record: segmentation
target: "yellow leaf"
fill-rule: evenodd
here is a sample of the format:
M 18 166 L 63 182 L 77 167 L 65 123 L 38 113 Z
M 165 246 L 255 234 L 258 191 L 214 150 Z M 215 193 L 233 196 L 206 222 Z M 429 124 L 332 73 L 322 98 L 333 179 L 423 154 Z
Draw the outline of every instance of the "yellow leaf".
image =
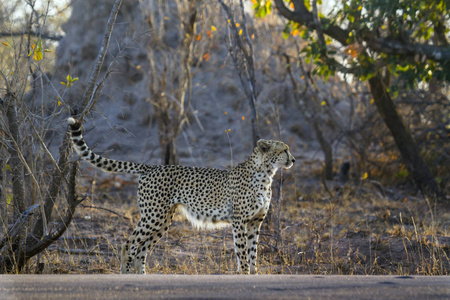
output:
M 43 53 L 40 51 L 36 51 L 33 57 L 36 61 L 39 61 L 43 59 Z
M 243 30 L 241 28 L 239 31 L 239 35 L 242 35 Z
M 195 39 L 197 41 L 201 40 L 201 35 L 200 34 L 196 36 Z
M 10 205 L 11 203 L 11 199 L 12 201 L 13 195 L 9 193 L 7 195 L 7 204 Z
M 61 106 L 62 102 L 61 104 L 61 101 L 56 102 L 58 103 L 58 106 Z
M 239 23 L 235 23 L 236 27 L 239 28 L 240 26 L 240 24 Z
M 140 70 L 141 69 L 141 65 L 137 65 L 136 68 L 138 70 Z
M 370 104 L 373 104 L 374 102 L 374 98 L 372 98 L 371 97 Z
M 245 116 L 242 116 L 242 120 L 245 120 Z
M 361 180 L 364 180 L 368 178 L 368 174 L 366 171 L 361 178 Z
M 8 171 L 12 171 L 12 169 L 10 165 L 8 164 L 7 163 L 6 168 Z
M 361 4 L 358 8 L 358 11 L 362 10 L 362 6 Z
M 60 82 L 61 84 L 66 86 L 66 82 L 61 82 L 63 81 Z
M 202 57 L 205 61 L 208 61 L 210 57 L 209 53 L 205 53 Z
M 228 112 L 226 111 L 223 112 L 225 113 L 223 114 L 228 115 Z
M 37 61 L 39 61 L 43 59 L 43 54 L 42 49 L 38 46 L 37 48 L 34 43 L 32 46 L 34 50 L 34 52 L 33 59 Z
M 325 106 L 326 105 L 326 101 L 322 101 L 321 104 L 321 106 Z
M 251 39 L 254 39 L 255 37 L 255 35 L 253 33 L 251 36 Z
M 12 47 L 11 46 L 10 44 L 6 42 L 2 42 L 2 44 L 8 47 Z
M 213 24 L 211 27 L 211 31 L 213 32 L 217 30 L 215 26 Z

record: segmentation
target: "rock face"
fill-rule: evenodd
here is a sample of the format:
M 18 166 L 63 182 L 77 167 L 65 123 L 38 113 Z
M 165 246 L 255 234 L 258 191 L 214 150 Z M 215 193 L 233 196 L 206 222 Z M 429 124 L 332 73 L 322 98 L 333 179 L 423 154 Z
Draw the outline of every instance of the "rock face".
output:
M 123 128 L 133 127 L 132 132 L 141 127 L 140 132 L 144 131 L 151 114 L 151 106 L 149 102 L 148 77 L 148 62 L 146 48 L 149 40 L 148 35 L 142 33 L 147 29 L 144 17 L 138 1 L 124 1 L 118 15 L 100 77 L 101 79 L 109 66 L 114 72 L 107 78 L 106 83 L 92 113 L 87 119 L 86 129 L 94 125 L 93 136 L 104 137 L 110 133 L 112 127 L 117 126 Z M 67 75 L 80 78 L 70 89 L 63 91 L 66 100 L 74 110 L 80 105 L 84 90 L 88 81 L 102 41 L 106 25 L 112 6 L 112 1 L 106 0 L 95 1 L 82 0 L 74 2 L 71 17 L 63 27 L 66 36 L 60 43 L 57 49 L 56 74 L 56 82 L 64 81 Z M 117 144 L 116 138 L 107 138 L 100 149 L 111 149 L 111 145 L 116 144 L 115 148 L 122 143 Z M 122 149 L 117 149 L 124 151 L 135 143 L 127 140 L 132 135 L 128 134 L 123 136 L 125 140 Z
M 148 51 L 165 51 L 155 46 L 155 34 L 150 31 L 146 13 L 158 6 L 153 4 L 158 0 L 142 1 L 124 0 L 115 25 L 108 52 L 100 78 L 105 74 L 106 69 L 110 66 L 114 72 L 109 76 L 93 110 L 87 117 L 84 127 L 86 141 L 96 151 L 112 158 L 136 161 L 151 164 L 159 164 L 161 155 L 150 89 L 151 76 L 162 76 L 151 72 Z M 233 155 L 234 165 L 251 153 L 250 110 L 234 65 L 228 54 L 225 38 L 226 19 L 222 18 L 220 6 L 208 4 L 209 15 L 217 9 L 217 14 L 207 21 L 199 25 L 198 30 L 206 46 L 197 46 L 194 51 L 195 68 L 192 72 L 192 103 L 189 122 L 178 138 L 180 163 L 188 165 L 223 167 L 231 164 L 231 147 Z M 100 46 L 113 1 L 109 0 L 79 0 L 74 2 L 72 15 L 63 28 L 65 36 L 57 48 L 56 70 L 52 82 L 64 100 L 73 108 L 79 106 Z M 279 127 L 284 141 L 290 144 L 294 155 L 306 150 L 320 156 L 311 127 L 302 118 L 288 85 L 281 80 L 273 80 L 284 64 L 271 55 L 267 40 L 261 39 L 256 55 L 264 54 L 263 58 L 257 57 L 257 67 L 262 71 L 257 74 L 259 97 L 257 105 L 259 113 L 259 125 L 262 137 L 279 139 Z M 157 12 L 166 34 L 161 38 L 169 50 L 175 52 L 181 38 L 175 29 L 180 23 L 168 1 L 165 11 Z M 80 78 L 69 90 L 59 83 L 68 75 Z M 55 103 L 56 95 L 52 88 L 45 88 L 45 98 Z M 207 34 L 207 30 L 213 25 L 218 28 L 217 32 Z M 61 120 L 67 119 L 67 113 L 61 113 Z
M 158 155 L 147 153 L 149 146 L 158 152 L 157 133 L 151 121 L 152 111 L 148 84 L 149 80 L 147 48 L 150 40 L 150 36 L 141 5 L 139 1 L 124 0 L 119 12 L 99 79 L 104 77 L 108 68 L 112 71 L 107 79 L 93 110 L 85 120 L 84 129 L 91 132 L 85 136 L 87 141 L 93 146 L 99 142 L 95 150 L 109 156 L 105 151 L 113 151 L 112 156 L 120 159 L 145 160 Z M 73 109 L 77 111 L 82 102 L 82 97 L 100 48 L 113 2 L 109 0 L 92 1 L 88 0 L 80 0 L 73 3 L 72 13 L 69 19 L 63 26 L 65 38 L 60 41 L 56 51 L 55 73 L 52 82 L 64 100 Z M 65 82 L 67 75 L 80 78 L 69 89 L 59 83 Z M 55 102 L 56 94 L 53 88 L 47 87 L 44 91 L 49 102 Z M 64 111 L 61 121 L 65 119 L 68 113 Z

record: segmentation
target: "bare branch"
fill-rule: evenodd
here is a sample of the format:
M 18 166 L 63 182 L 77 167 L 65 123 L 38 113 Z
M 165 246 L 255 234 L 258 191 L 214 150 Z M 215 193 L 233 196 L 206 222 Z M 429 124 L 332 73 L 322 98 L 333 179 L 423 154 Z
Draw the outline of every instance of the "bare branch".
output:
M 68 208 L 58 227 L 52 233 L 47 233 L 46 226 L 49 221 L 68 169 L 68 162 L 71 146 L 69 133 L 66 133 L 60 147 L 60 156 L 57 165 L 54 169 L 49 185 L 48 194 L 44 201 L 43 211 L 35 223 L 32 232 L 28 236 L 26 240 L 19 239 L 17 243 L 12 248 L 7 250 L 0 258 L 0 272 L 5 272 L 13 268 L 21 269 L 29 259 L 40 252 L 51 244 L 63 234 L 69 225 L 75 212 L 77 206 L 83 200 L 78 200 L 75 191 L 75 179 L 78 166 L 78 162 L 74 162 L 71 167 L 70 178 L 68 182 L 68 191 L 67 200 Z M 95 103 L 95 99 L 102 86 L 104 81 L 102 81 L 96 86 L 99 75 L 107 50 L 111 34 L 116 17 L 121 4 L 123 0 L 116 0 L 110 15 L 105 33 L 104 39 L 86 90 L 81 107 L 82 111 L 81 118 L 90 111 Z M 14 128 L 14 124 L 10 124 L 11 137 L 18 134 Z M 11 115 L 10 120 L 14 120 L 14 106 L 8 110 Z M 22 156 L 22 163 L 21 168 L 23 173 L 23 167 L 26 163 Z M 14 139 L 15 144 L 18 145 L 17 138 Z M 17 194 L 14 190 L 14 198 Z
M 54 35 L 37 32 L 29 31 L 21 31 L 19 32 L 0 32 L 0 37 L 14 37 L 28 35 L 39 37 L 39 38 L 44 39 L 56 41 L 58 41 L 65 37 L 61 35 Z
M 83 111 L 77 118 L 82 121 L 82 120 L 92 107 L 93 105 L 92 100 L 95 99 L 93 92 L 105 58 L 108 48 L 110 39 L 117 15 L 123 0 L 116 0 L 111 11 L 107 24 L 103 40 L 93 69 L 85 92 L 83 97 L 82 104 Z
M 245 39 L 241 38 L 235 22 L 233 14 L 230 7 L 225 4 L 223 0 L 218 0 L 226 14 L 229 21 L 228 25 L 229 32 L 228 37 L 229 41 L 228 45 L 228 49 L 239 76 L 244 91 L 248 99 L 251 112 L 252 138 L 252 144 L 255 148 L 257 141 L 261 138 L 257 124 L 258 116 L 256 106 L 257 97 L 256 90 L 256 83 L 255 70 L 253 58 L 253 49 L 251 41 L 248 37 L 246 21 L 243 8 L 242 0 L 240 2 L 240 7 L 243 18 L 243 25 L 245 32 Z
M 8 230 L 0 242 L 0 249 L 1 249 L 6 245 L 7 241 L 10 241 L 11 243 L 16 240 L 21 228 L 23 227 L 28 217 L 32 215 L 32 211 L 38 207 L 39 207 L 39 204 L 35 204 L 27 208 L 19 217 L 14 224 Z

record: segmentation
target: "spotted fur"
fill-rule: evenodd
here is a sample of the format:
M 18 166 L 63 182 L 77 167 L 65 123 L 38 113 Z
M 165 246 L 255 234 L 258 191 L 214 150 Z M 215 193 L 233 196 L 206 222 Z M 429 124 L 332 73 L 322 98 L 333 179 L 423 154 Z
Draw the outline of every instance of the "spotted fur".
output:
M 82 136 L 80 121 L 70 117 L 67 122 L 70 126 L 74 148 L 83 159 L 106 171 L 134 173 L 139 175 L 138 192 L 138 200 L 141 218 L 134 232 L 122 246 L 121 273 L 130 273 L 133 261 L 137 273 L 145 274 L 145 263 L 146 257 L 171 224 L 174 212 L 178 208 L 196 228 L 219 228 L 228 225 L 232 226 L 235 251 L 238 263 L 238 273 L 256 273 L 257 247 L 261 224 L 267 213 L 271 198 L 271 185 L 273 176 L 278 168 L 290 168 L 295 161 L 287 145 L 280 141 L 266 140 L 259 140 L 249 159 L 228 170 L 168 165 L 149 165 L 108 159 L 92 152 L 86 144 Z

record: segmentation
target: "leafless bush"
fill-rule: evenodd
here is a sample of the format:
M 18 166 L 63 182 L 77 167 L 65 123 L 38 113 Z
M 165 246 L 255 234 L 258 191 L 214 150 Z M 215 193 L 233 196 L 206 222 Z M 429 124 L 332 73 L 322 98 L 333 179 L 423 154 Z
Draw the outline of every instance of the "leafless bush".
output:
M 0 149 L 2 153 L 1 212 L 1 224 L 3 236 L 0 241 L 0 272 L 20 272 L 31 258 L 45 249 L 60 237 L 69 226 L 76 208 L 83 199 L 79 199 L 75 192 L 75 184 L 78 162 L 68 163 L 71 146 L 69 134 L 64 130 L 60 137 L 59 159 L 55 159 L 47 147 L 45 137 L 49 130 L 50 121 L 56 119 L 61 114 L 69 115 L 73 112 L 62 97 L 55 99 L 53 110 L 49 113 L 49 108 L 25 101 L 25 95 L 30 86 L 45 81 L 47 77 L 44 73 L 46 46 L 42 36 L 43 31 L 39 31 L 36 39 L 30 32 L 17 38 L 10 37 L 9 42 L 3 43 L 8 49 L 2 63 L 0 72 L 3 94 L 0 104 Z M 101 85 L 96 84 L 108 46 L 113 25 L 122 1 L 117 0 L 114 4 L 107 26 L 102 46 L 81 103 L 81 112 L 77 117 L 82 119 L 95 103 L 95 96 L 101 91 Z M 36 21 L 40 30 L 44 28 L 49 6 L 42 16 L 34 9 L 35 1 L 29 1 L 32 12 L 27 24 L 30 28 Z M 76 79 L 68 78 L 65 86 L 69 89 Z
M 191 108 L 192 78 L 192 71 L 200 60 L 205 58 L 195 54 L 200 52 L 205 43 L 200 43 L 201 35 L 197 34 L 197 25 L 205 23 L 205 8 L 206 4 L 201 1 L 187 1 L 183 0 L 171 1 L 148 1 L 147 22 L 150 29 L 152 40 L 148 48 L 148 55 L 150 63 L 150 88 L 151 100 L 155 110 L 159 131 L 159 138 L 162 151 L 161 163 L 166 164 L 178 164 L 178 158 L 177 139 L 183 128 L 189 121 L 189 112 Z

